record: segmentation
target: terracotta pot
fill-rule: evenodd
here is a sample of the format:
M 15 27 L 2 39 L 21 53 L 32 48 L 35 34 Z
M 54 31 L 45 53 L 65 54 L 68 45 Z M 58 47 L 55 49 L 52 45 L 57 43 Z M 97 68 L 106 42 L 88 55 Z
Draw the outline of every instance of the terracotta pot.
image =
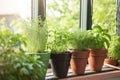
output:
M 104 62 L 104 64 L 108 64 L 112 65 L 117 66 L 118 62 L 118 60 L 116 59 L 106 58 Z
M 97 50 L 95 50 L 91 49 L 90 51 L 90 55 L 88 60 L 91 72 L 92 71 L 100 72 L 102 68 L 104 61 L 104 60 L 107 56 L 107 49 Z
M 70 65 L 71 53 L 67 52 L 65 53 L 55 54 L 51 54 L 51 65 L 54 75 L 59 78 L 63 78 L 67 76 L 68 70 Z
M 72 52 L 71 63 L 70 61 L 71 67 L 73 74 L 84 74 L 86 66 L 88 59 L 89 55 L 89 51 L 74 51 Z

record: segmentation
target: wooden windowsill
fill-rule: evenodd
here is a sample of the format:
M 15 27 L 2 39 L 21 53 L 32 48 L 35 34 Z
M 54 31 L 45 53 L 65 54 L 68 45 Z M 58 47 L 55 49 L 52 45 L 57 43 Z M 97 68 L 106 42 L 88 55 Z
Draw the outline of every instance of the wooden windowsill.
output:
M 46 76 L 46 80 L 103 80 L 109 78 L 116 77 L 120 77 L 120 70 L 119 70 L 112 68 L 108 67 L 104 65 L 101 72 L 96 72 L 90 71 L 88 64 L 85 71 L 85 74 L 81 75 L 76 75 L 72 74 L 71 68 L 70 70 L 69 68 L 68 74 L 66 78 L 56 78 L 53 74 L 52 69 L 48 69 L 48 72 Z

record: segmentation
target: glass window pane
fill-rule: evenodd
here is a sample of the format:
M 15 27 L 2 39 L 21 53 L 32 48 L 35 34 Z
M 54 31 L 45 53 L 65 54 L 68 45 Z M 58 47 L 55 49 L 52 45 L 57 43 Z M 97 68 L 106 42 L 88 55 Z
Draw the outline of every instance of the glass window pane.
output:
M 107 28 L 112 30 L 115 25 L 116 27 L 116 13 L 117 7 L 116 0 L 93 0 L 93 24 L 100 24 L 102 26 L 107 27 L 109 27 Z
M 79 17 L 80 13 L 80 0 L 46 0 L 46 9 L 47 7 L 46 12 L 47 17 L 46 17 L 48 21 L 50 24 L 48 25 L 51 25 L 55 27 L 55 26 L 58 27 L 79 27 L 79 21 L 80 15 Z

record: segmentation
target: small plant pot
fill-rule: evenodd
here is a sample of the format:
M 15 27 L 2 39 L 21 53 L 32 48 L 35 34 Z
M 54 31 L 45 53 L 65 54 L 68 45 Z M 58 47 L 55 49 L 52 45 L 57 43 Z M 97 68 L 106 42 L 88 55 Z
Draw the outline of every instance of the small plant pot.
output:
M 104 62 L 104 64 L 108 64 L 116 66 L 118 65 L 118 60 L 116 59 L 106 58 Z
M 67 52 L 65 53 L 55 54 L 51 54 L 51 65 L 54 75 L 59 78 L 63 78 L 67 77 L 68 70 L 70 65 L 71 53 Z
M 88 60 L 91 72 L 92 71 L 100 72 L 102 68 L 104 61 L 104 60 L 107 56 L 107 49 L 97 50 L 95 50 L 91 49 L 90 51 L 90 55 Z
M 84 74 L 86 66 L 88 59 L 89 55 L 89 51 L 74 51 L 72 52 L 71 63 L 70 61 L 71 67 L 73 74 Z

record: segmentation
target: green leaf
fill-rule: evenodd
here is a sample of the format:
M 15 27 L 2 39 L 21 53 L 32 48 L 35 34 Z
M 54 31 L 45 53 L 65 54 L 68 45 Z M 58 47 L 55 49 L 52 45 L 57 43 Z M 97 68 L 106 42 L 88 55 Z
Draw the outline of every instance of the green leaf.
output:
M 102 31 L 102 30 L 101 26 L 97 24 L 98 25 L 93 25 L 92 28 L 94 30 Z
M 109 42 L 106 38 L 103 38 L 104 42 L 105 43 L 107 48 L 109 48 L 110 43 Z
M 111 36 L 109 34 L 105 33 L 104 32 L 104 36 L 108 38 L 108 40 L 111 40 Z
M 23 75 L 29 75 L 29 71 L 24 67 L 20 69 L 20 74 Z

